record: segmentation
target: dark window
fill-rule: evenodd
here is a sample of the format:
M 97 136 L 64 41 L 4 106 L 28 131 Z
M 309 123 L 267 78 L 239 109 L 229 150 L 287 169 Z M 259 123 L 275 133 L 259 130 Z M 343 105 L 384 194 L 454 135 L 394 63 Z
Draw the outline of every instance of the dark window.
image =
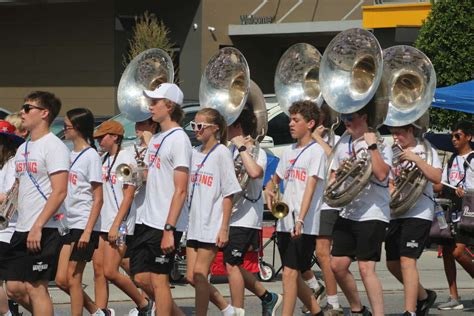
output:
M 267 131 L 268 136 L 273 137 L 274 145 L 289 144 L 294 142 L 289 132 L 289 117 L 285 113 L 281 113 L 269 121 L 268 128 L 268 133 Z

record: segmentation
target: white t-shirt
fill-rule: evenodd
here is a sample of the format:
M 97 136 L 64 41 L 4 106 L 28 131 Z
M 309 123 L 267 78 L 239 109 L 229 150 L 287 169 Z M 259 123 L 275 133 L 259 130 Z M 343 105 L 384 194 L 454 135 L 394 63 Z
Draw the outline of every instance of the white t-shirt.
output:
M 465 189 L 470 190 L 474 190 L 474 159 L 472 159 L 469 166 L 466 169 L 466 175 L 464 185 Z
M 389 177 L 382 182 L 378 181 L 373 174 L 367 185 L 357 197 L 343 208 L 340 214 L 340 217 L 356 221 L 380 220 L 388 223 L 390 218 L 390 211 L 389 207 L 390 197 L 388 186 Z M 340 138 L 339 144 L 335 149 L 332 170 L 337 170 L 344 160 L 350 158 L 353 154 L 358 152 L 362 148 L 368 148 L 367 144 L 364 140 L 356 142 L 354 150 L 350 144 L 353 144 L 351 135 L 346 135 Z M 379 150 L 385 163 L 391 167 L 392 163 L 392 150 L 390 146 L 386 145 L 381 145 Z
M 250 178 L 246 190 L 240 193 L 240 197 L 234 206 L 235 211 L 232 215 L 230 223 L 230 226 L 252 228 L 257 229 L 261 229 L 262 225 L 263 211 L 264 210 L 262 189 L 263 187 L 263 175 L 262 178 L 254 179 Z M 259 147 L 256 163 L 265 171 L 267 163 L 267 157 L 265 151 Z M 234 161 L 239 158 L 239 153 L 233 145 L 232 148 Z M 253 151 L 251 147 L 246 150 L 250 153 Z M 250 200 L 257 200 L 257 201 L 253 202 Z
M 325 187 L 327 158 L 321 146 L 315 142 L 304 147 L 297 148 L 295 143 L 291 147 L 284 151 L 277 167 L 276 174 L 283 180 L 284 188 L 283 201 L 288 204 L 290 213 L 284 218 L 278 220 L 277 231 L 282 232 L 291 232 L 294 228 L 295 224 L 294 220 L 299 218 L 301 205 L 308 180 L 312 177 L 317 177 L 317 182 L 315 190 L 311 199 L 311 203 L 304 219 L 303 234 L 316 235 L 319 233 L 319 212 L 322 202 L 323 192 Z M 294 219 L 292 214 L 294 212 Z
M 46 201 L 33 182 L 30 178 L 27 172 L 27 167 L 31 175 L 37 182 L 43 194 L 48 198 L 52 190 L 49 176 L 54 173 L 62 171 L 68 171 L 69 167 L 69 151 L 65 144 L 57 137 L 53 133 L 49 133 L 35 141 L 29 141 L 22 144 L 18 149 L 15 158 L 15 164 L 16 176 L 19 180 L 18 217 L 16 230 L 20 232 L 28 232 L 31 228 L 42 211 L 46 203 Z M 47 228 L 57 228 L 58 226 L 54 219 L 50 219 L 44 227 Z M 27 158 L 28 166 L 27 166 L 25 156 L 25 147 L 28 146 Z
M 323 202 L 320 208 L 320 210 L 335 210 L 340 211 L 343 209 L 341 208 L 337 208 L 329 206 L 323 199 Z M 326 134 L 323 138 L 324 142 L 325 142 L 329 145 L 331 145 L 327 142 L 329 142 L 329 135 L 327 132 Z M 334 146 L 334 148 L 337 144 L 341 137 L 339 135 L 335 135 Z M 328 172 L 327 176 L 328 178 L 330 174 Z M 325 168 L 328 169 L 328 166 Z M 327 178 L 326 181 L 328 180 Z M 320 213 L 319 210 L 318 212 Z
M 189 138 L 182 128 L 177 127 L 155 135 L 151 138 L 145 160 L 145 164 L 149 165 L 146 188 L 145 205 L 145 209 L 142 215 L 142 222 L 148 226 L 163 230 L 166 223 L 175 189 L 174 182 L 174 170 L 179 167 L 190 169 L 192 151 L 192 147 Z M 186 201 L 185 201 L 176 225 L 177 230 L 183 232 L 186 230 L 188 218 Z M 158 155 L 155 154 L 159 148 Z
M 92 183 L 102 183 L 102 165 L 100 157 L 96 150 L 90 147 L 84 150 L 81 156 L 79 152 L 72 151 L 70 155 L 71 166 L 69 171 L 68 180 L 68 189 L 67 196 L 65 200 L 68 227 L 72 229 L 85 229 L 92 209 L 93 201 L 93 196 Z M 100 231 L 100 216 L 93 229 L 95 231 Z
M 241 188 L 236 177 L 232 157 L 230 151 L 223 145 L 219 144 L 208 156 L 203 165 L 206 154 L 201 153 L 201 146 L 193 149 L 192 154 L 192 160 L 189 186 L 188 191 L 188 205 L 191 204 L 189 211 L 188 240 L 195 240 L 208 243 L 215 243 L 222 223 L 223 209 L 223 198 L 240 192 Z
M 433 219 L 434 211 L 434 198 L 433 187 L 432 183 L 428 181 L 423 192 L 420 196 L 415 204 L 405 213 L 399 216 L 391 219 L 400 218 L 416 218 L 423 219 L 431 221 Z M 423 144 L 418 143 L 415 147 L 408 149 L 416 154 L 426 161 L 426 155 L 425 150 Z M 431 148 L 432 160 L 431 166 L 435 168 L 441 169 L 442 168 L 437 151 L 433 148 Z M 399 174 L 402 168 L 407 166 L 408 162 L 404 162 L 400 165 L 392 168 L 392 173 L 391 177 Z
M 472 151 L 463 155 L 459 155 L 454 158 L 451 168 L 447 171 L 448 167 L 447 163 L 444 167 L 442 175 L 442 182 L 446 182 L 454 186 L 458 186 L 460 184 L 466 188 L 473 188 L 473 170 L 464 170 L 464 162 L 467 157 L 474 151 Z M 464 181 L 462 180 L 466 171 L 470 171 L 470 177 L 468 172 Z M 474 167 L 474 158 L 470 163 L 473 169 Z
M 136 224 L 142 224 L 141 216 L 145 207 L 144 200 L 145 202 L 146 189 L 145 185 L 142 185 L 139 190 L 135 195 L 135 197 L 132 203 L 132 208 L 136 214 Z M 138 153 L 142 159 L 145 159 L 145 156 L 147 151 L 147 147 L 137 146 Z M 138 163 L 137 157 L 137 153 L 135 149 L 135 146 L 130 146 L 125 149 L 129 150 Z
M 15 181 L 15 160 L 12 156 L 4 165 L 0 172 L 0 193 L 6 194 L 12 187 Z M 7 228 L 3 230 L 0 230 L 0 241 L 3 242 L 9 243 L 12 236 L 15 230 L 17 218 L 18 216 L 16 211 L 10 220 Z
M 100 223 L 100 232 L 109 232 L 117 214 L 123 199 L 123 187 L 125 184 L 134 185 L 133 183 L 123 182 L 118 179 L 116 175 L 116 168 L 121 164 L 127 164 L 136 168 L 136 161 L 130 151 L 124 149 L 119 152 L 116 160 L 113 166 L 112 165 L 114 158 L 113 156 L 105 156 L 101 159 L 104 161 L 102 165 L 102 176 L 104 197 L 103 198 L 103 205 L 101 210 Z M 127 235 L 133 235 L 135 224 L 135 220 L 136 214 L 134 209 L 130 208 L 129 214 L 124 219 L 127 225 Z M 111 170 L 109 179 L 106 178 L 109 170 L 109 166 L 111 166 Z

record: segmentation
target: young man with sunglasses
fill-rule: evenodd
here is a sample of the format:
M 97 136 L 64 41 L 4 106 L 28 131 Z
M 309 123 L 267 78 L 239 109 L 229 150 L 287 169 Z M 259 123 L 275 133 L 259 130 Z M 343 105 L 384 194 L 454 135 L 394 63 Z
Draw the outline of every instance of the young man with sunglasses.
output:
M 334 158 L 329 182 L 335 180 L 335 171 L 342 165 L 345 160 L 358 155 L 363 152 L 368 153 L 372 166 L 372 174 L 369 181 L 356 198 L 344 206 L 334 226 L 331 266 L 337 281 L 349 302 L 352 315 L 372 315 L 366 307 L 362 305 L 354 277 L 349 268 L 353 260 L 357 261 L 359 269 L 374 315 L 384 315 L 384 308 L 382 287 L 375 271 L 376 262 L 380 261 L 382 244 L 384 240 L 386 227 L 390 217 L 389 202 L 388 178 L 392 160 L 392 149 L 388 146 L 378 146 L 376 134 L 369 131 L 370 108 L 374 108 L 370 104 L 355 113 L 342 115 L 341 119 L 344 123 L 348 134 L 340 139 L 338 146 L 334 150 Z
M 466 121 L 460 121 L 453 127 L 451 140 L 456 151 L 445 166 L 442 175 L 442 183 L 446 183 L 458 188 L 455 190 L 441 184 L 435 186 L 435 191 L 442 191 L 443 197 L 452 199 L 453 207 L 451 211 L 452 218 L 459 220 L 462 197 L 467 186 L 472 179 L 468 179 L 470 169 L 469 165 L 474 169 L 474 152 L 471 146 L 473 139 L 473 131 L 472 122 Z M 474 234 L 460 229 L 456 227 L 456 232 L 454 240 L 443 244 L 443 258 L 444 268 L 449 287 L 450 295 L 448 301 L 438 305 L 438 309 L 443 310 L 460 310 L 465 307 L 460 301 L 457 287 L 456 278 L 457 271 L 455 262 L 458 262 L 471 277 L 474 278 L 474 263 L 471 257 L 465 253 L 465 249 L 466 245 L 474 245 Z
M 10 248 L 5 257 L 7 262 L 6 275 L 8 292 L 14 299 L 35 315 L 53 315 L 53 305 L 48 290 L 48 282 L 55 278 L 60 245 L 60 236 L 58 230 L 59 222 L 54 219 L 67 193 L 67 177 L 69 165 L 69 151 L 62 141 L 49 131 L 49 127 L 58 114 L 61 108 L 61 102 L 53 93 L 37 91 L 29 94 L 26 98 L 21 112 L 23 125 L 30 133 L 30 140 L 20 146 L 15 157 L 16 176 L 19 183 L 18 208 L 18 219 L 16 229 L 11 241 Z
M 442 167 L 437 152 L 434 148 L 427 148 L 432 152 L 427 153 L 424 145 L 417 140 L 416 135 L 421 132 L 415 124 L 405 126 L 395 127 L 390 127 L 391 134 L 401 150 L 394 159 L 392 175 L 398 178 L 405 168 L 411 168 L 414 164 L 428 181 L 418 200 L 405 212 L 397 216 L 391 215 L 391 218 L 385 241 L 386 259 L 387 268 L 395 278 L 403 284 L 405 297 L 404 316 L 426 315 L 436 299 L 436 292 L 426 289 L 421 285 L 417 265 L 417 261 L 423 252 L 425 244 L 428 238 L 434 215 L 434 201 L 433 184 L 440 183 L 441 179 Z M 413 187 L 408 188 L 400 193 L 408 196 Z M 390 190 L 395 191 L 394 182 L 390 180 Z M 426 160 L 429 154 L 431 154 L 432 160 L 430 164 Z
M 192 151 L 190 140 L 180 125 L 184 115 L 181 105 L 183 101 L 183 93 L 177 85 L 169 83 L 163 83 L 153 91 L 145 90 L 144 95 L 152 100 L 150 108 L 152 119 L 160 125 L 160 132 L 154 135 L 150 140 L 144 162 L 148 168 L 144 208 L 140 217 L 142 224 L 135 225 L 135 239 L 131 247 L 130 258 L 130 269 L 135 281 L 149 296 L 155 299 L 156 313 L 160 315 L 182 315 L 182 312 L 173 301 L 169 285 L 169 274 L 174 264 L 174 254 L 187 225 L 187 209 L 185 204 Z

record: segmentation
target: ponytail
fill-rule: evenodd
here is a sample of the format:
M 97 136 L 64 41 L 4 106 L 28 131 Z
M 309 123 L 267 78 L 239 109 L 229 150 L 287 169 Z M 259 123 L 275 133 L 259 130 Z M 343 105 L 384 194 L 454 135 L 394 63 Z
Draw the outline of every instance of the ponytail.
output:
M 96 150 L 95 141 L 93 137 L 94 127 L 94 117 L 92 113 L 89 109 L 83 108 L 74 108 L 76 109 L 69 110 L 66 114 L 72 125 L 75 130 L 79 132 L 82 137 L 88 142 L 90 146 Z

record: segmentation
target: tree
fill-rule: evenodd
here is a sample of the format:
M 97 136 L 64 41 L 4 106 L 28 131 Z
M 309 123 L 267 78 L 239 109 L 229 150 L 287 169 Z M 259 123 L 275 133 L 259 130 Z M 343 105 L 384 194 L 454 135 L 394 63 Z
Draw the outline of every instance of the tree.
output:
M 169 30 L 163 22 L 158 20 L 155 14 L 145 11 L 143 15 L 135 18 L 136 23 L 133 29 L 133 33 L 132 37 L 129 41 L 129 51 L 124 57 L 124 65 L 126 65 L 137 55 L 147 49 L 154 48 L 160 48 L 169 54 L 172 59 L 173 57 L 173 53 L 172 49 L 174 45 L 169 39 Z
M 474 79 L 474 8 L 472 0 L 440 0 L 433 3 L 432 10 L 420 29 L 419 35 L 414 45 L 424 52 L 431 60 L 436 71 L 438 87 L 447 86 Z M 472 120 L 472 115 L 464 113 L 439 109 L 435 108 L 431 108 L 430 113 L 430 119 L 432 128 L 439 130 L 449 129 L 458 121 L 464 119 Z

